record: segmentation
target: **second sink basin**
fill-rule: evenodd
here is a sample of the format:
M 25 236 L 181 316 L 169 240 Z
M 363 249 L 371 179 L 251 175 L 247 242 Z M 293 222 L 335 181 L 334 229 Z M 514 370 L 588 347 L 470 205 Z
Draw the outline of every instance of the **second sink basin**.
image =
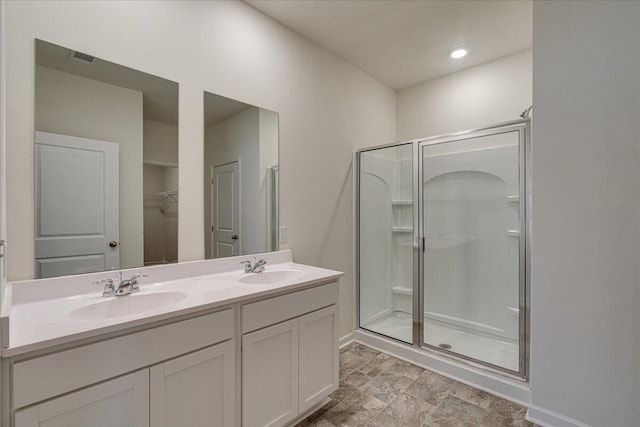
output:
M 73 319 L 88 320 L 110 318 L 131 315 L 153 310 L 171 304 L 176 303 L 185 299 L 186 295 L 179 292 L 155 292 L 153 293 L 138 293 L 124 296 L 112 297 L 106 300 L 88 305 L 75 310 L 69 313 L 69 317 Z
M 240 283 L 251 284 L 271 284 L 296 280 L 304 276 L 304 272 L 297 270 L 276 270 L 272 271 L 267 271 L 259 273 L 251 273 L 239 279 Z

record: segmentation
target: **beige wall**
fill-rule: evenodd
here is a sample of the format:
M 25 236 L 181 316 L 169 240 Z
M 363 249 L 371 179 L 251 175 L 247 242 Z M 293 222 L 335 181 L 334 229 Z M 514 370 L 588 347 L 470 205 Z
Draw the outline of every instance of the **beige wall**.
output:
M 142 93 L 52 69 L 38 66 L 36 78 L 35 99 L 35 130 L 118 143 L 119 147 L 119 214 L 120 268 L 127 268 L 143 265 L 143 225 L 142 200 L 143 178 L 141 165 L 143 148 L 142 103 Z
M 217 166 L 236 161 L 240 162 L 240 227 L 239 231 L 240 239 L 240 254 L 247 254 L 265 252 L 267 248 L 262 239 L 263 227 L 260 192 L 259 182 L 260 164 L 260 109 L 256 107 L 251 107 L 221 122 L 209 127 L 205 131 L 205 230 L 211 230 L 211 193 L 210 188 L 211 168 Z M 205 231 L 205 244 L 207 258 L 212 256 L 210 233 Z
M 176 125 L 149 120 L 145 119 L 143 123 L 144 140 L 143 151 L 143 157 L 145 161 L 152 161 L 169 163 L 178 165 L 178 126 Z
M 251 254 L 269 251 L 269 223 L 268 200 L 269 182 L 268 175 L 272 166 L 278 165 L 278 113 L 255 107 L 251 107 L 225 120 L 205 129 L 205 253 L 207 258 L 212 257 L 210 233 L 212 223 L 211 218 L 211 188 L 210 183 L 212 167 L 239 160 L 241 179 L 240 209 L 241 213 L 240 224 L 241 254 Z
M 261 201 L 260 206 L 261 212 L 260 217 L 262 232 L 262 240 L 265 248 L 271 248 L 273 243 L 270 232 L 271 218 L 270 205 L 272 196 L 270 187 L 271 181 L 271 167 L 278 165 L 278 143 L 279 135 L 278 124 L 278 114 L 264 109 L 260 109 L 259 114 L 260 140 L 260 160 L 259 179 L 260 195 Z
M 397 103 L 397 136 L 400 141 L 474 129 L 493 124 L 519 119 L 519 114 L 532 104 L 532 51 L 527 50 L 404 89 L 398 92 Z
M 156 208 L 163 205 L 162 197 L 152 196 L 153 193 L 178 190 L 178 169 L 175 167 L 159 166 L 145 163 L 143 167 L 144 175 L 144 190 L 145 194 L 144 201 L 144 263 L 176 262 L 177 258 L 177 224 L 178 204 L 170 198 L 165 206 L 167 209 L 164 213 Z M 179 201 L 179 195 L 175 196 Z
M 341 335 L 352 331 L 354 299 L 352 242 L 353 230 L 352 152 L 354 148 L 382 144 L 395 140 L 395 92 L 368 75 L 297 35 L 241 2 L 157 1 L 125 2 L 77 2 L 36 1 L 32 2 L 7 2 L 6 7 L 6 102 L 11 108 L 7 112 L 7 204 L 8 238 L 10 242 L 9 274 L 12 279 L 33 277 L 33 119 L 34 37 L 39 38 L 174 81 L 179 83 L 179 183 L 180 187 L 179 258 L 183 261 L 204 258 L 203 90 L 278 112 L 280 120 L 281 223 L 288 226 L 288 246 L 293 249 L 296 261 L 344 271 L 346 275 L 341 280 Z

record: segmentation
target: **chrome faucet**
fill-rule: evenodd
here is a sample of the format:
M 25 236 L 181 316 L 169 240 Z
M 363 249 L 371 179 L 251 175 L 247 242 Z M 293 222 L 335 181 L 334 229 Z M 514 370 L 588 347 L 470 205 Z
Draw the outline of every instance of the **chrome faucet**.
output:
M 249 260 L 243 261 L 241 263 L 245 268 L 244 273 L 260 273 L 264 271 L 267 263 L 267 259 L 263 258 L 258 259 L 255 257 L 253 257 L 253 262 Z
M 128 279 L 122 279 L 122 273 L 121 271 L 119 280 L 116 278 L 109 278 L 91 283 L 94 284 L 105 284 L 102 295 L 103 297 L 120 296 L 128 295 L 132 293 L 139 292 L 140 288 L 137 279 L 141 277 L 147 277 L 147 275 L 133 275 Z

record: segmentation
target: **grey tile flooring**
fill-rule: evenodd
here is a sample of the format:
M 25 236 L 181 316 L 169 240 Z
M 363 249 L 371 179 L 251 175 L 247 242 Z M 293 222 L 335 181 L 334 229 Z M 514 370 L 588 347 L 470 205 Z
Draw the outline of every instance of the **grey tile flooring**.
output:
M 526 408 L 482 391 L 382 353 L 357 343 L 353 343 L 340 351 L 340 388 L 330 396 L 331 401 L 296 426 L 339 427 L 379 426 L 390 427 L 528 427 L 535 426 L 524 419 Z

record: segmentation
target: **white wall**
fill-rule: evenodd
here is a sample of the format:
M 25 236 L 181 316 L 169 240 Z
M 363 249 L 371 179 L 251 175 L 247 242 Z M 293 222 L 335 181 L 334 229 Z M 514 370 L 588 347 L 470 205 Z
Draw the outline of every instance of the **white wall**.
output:
M 288 226 L 288 247 L 293 248 L 296 261 L 345 271 L 346 275 L 341 281 L 341 334 L 350 333 L 353 327 L 352 198 L 351 153 L 354 148 L 381 144 L 395 140 L 395 92 L 388 87 L 275 22 L 241 2 L 157 1 L 125 2 L 76 2 L 37 1 L 31 2 L 7 2 L 6 7 L 7 106 L 7 155 L 10 161 L 7 167 L 7 216 L 11 249 L 9 274 L 15 279 L 33 277 L 33 113 L 34 37 L 78 50 L 179 83 L 179 148 L 180 176 L 179 257 L 182 261 L 200 259 L 204 257 L 203 161 L 203 90 L 233 98 L 277 112 L 280 118 L 281 223 Z
M 639 285 L 640 163 L 640 2 L 589 2 L 557 1 L 553 2 L 534 2 L 534 65 L 533 74 L 535 117 L 533 121 L 533 188 L 531 371 L 532 407 L 529 414 L 556 425 L 567 425 L 548 411 L 594 426 L 637 426 L 640 419 L 640 289 Z
M 398 92 L 397 101 L 397 139 L 401 141 L 473 129 L 493 124 L 519 119 L 519 114 L 532 104 L 532 51 L 527 50 L 404 89 Z
M 35 103 L 35 130 L 113 142 L 119 144 L 119 214 L 120 268 L 143 266 L 143 202 L 142 197 L 143 181 L 142 170 L 143 134 L 143 100 L 141 92 L 136 91 L 63 72 L 38 65 L 36 76 Z

